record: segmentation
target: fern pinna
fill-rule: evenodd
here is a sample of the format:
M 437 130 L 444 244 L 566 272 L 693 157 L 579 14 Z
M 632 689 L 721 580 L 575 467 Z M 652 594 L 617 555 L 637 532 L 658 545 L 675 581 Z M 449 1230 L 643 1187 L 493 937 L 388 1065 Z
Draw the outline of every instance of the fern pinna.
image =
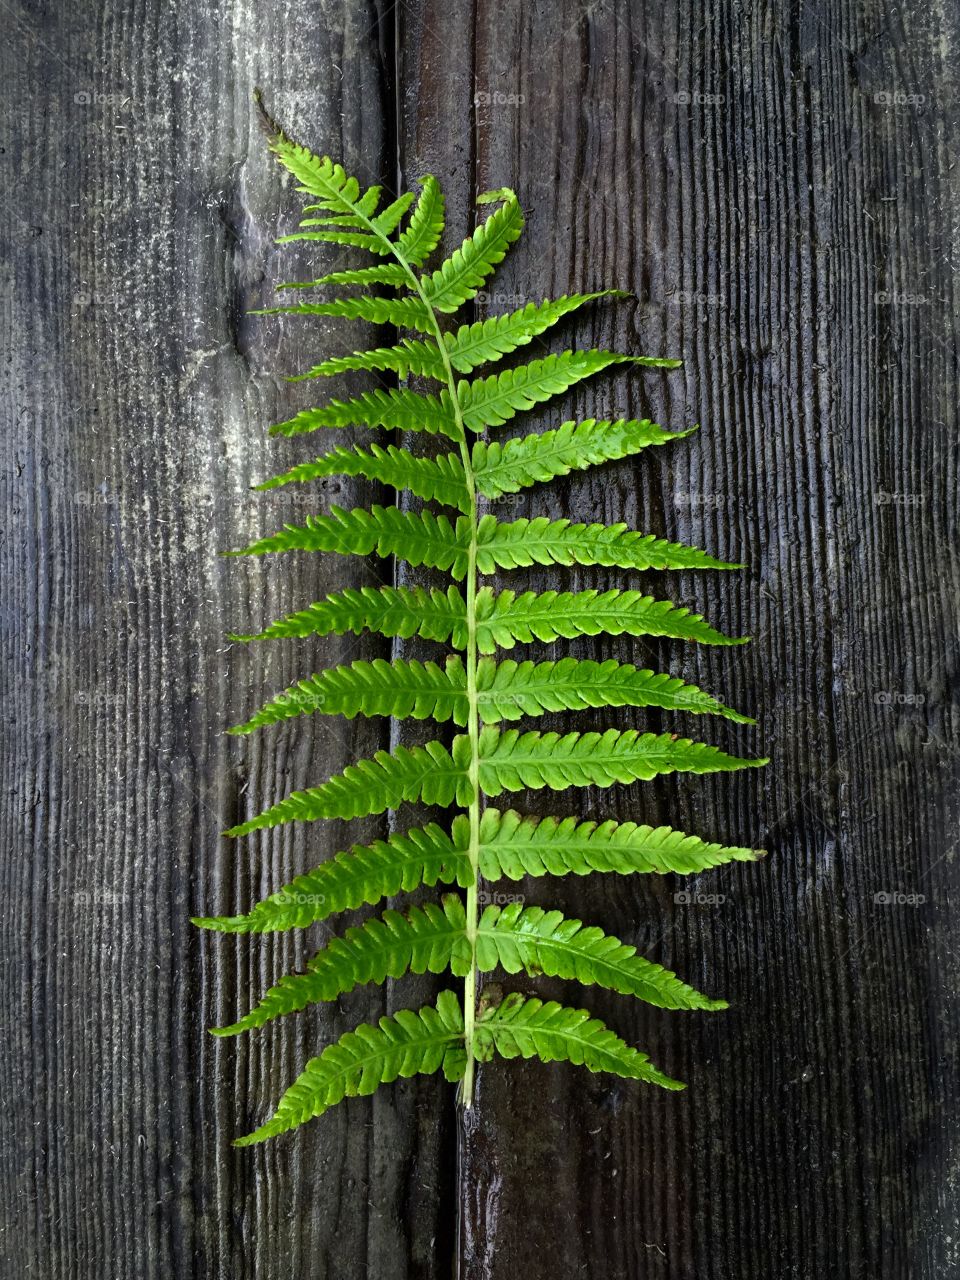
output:
M 524 226 L 517 195 L 506 187 L 478 198 L 493 210 L 461 247 L 434 270 L 424 269 L 444 230 L 444 198 L 434 177 L 384 206 L 380 187 L 364 189 L 338 165 L 292 142 L 270 122 L 270 146 L 309 199 L 299 231 L 281 241 L 315 241 L 364 249 L 380 262 L 284 287 L 382 286 L 394 292 L 271 308 L 270 313 L 351 317 L 418 333 L 387 346 L 322 361 L 303 376 L 317 379 L 356 369 L 436 380 L 437 393 L 392 386 L 301 412 L 272 430 L 287 437 L 346 425 L 435 434 L 450 442 L 450 451 L 421 457 L 394 446 L 338 447 L 264 483 L 263 489 L 335 475 L 362 476 L 459 512 L 458 516 L 379 506 L 314 516 L 255 542 L 237 555 L 309 550 L 392 557 L 450 572 L 450 589 L 368 587 L 336 593 L 243 639 L 374 633 L 449 643 L 456 651 L 442 661 L 360 661 L 306 677 L 231 731 L 240 734 L 311 713 L 427 718 L 463 729 L 451 741 L 378 752 L 321 784 L 290 795 L 227 833 L 237 837 L 293 820 L 354 819 L 418 801 L 464 809 L 446 828 L 435 823 L 340 853 L 240 916 L 197 919 L 202 927 L 236 933 L 289 930 L 423 886 L 446 885 L 462 889 L 403 912 L 391 909 L 329 942 L 301 972 L 285 977 L 243 1018 L 215 1034 L 234 1034 L 388 976 L 448 972 L 462 983 L 462 996 L 445 989 L 434 1006 L 399 1013 L 346 1034 L 310 1061 L 268 1121 L 238 1143 L 263 1141 L 395 1078 L 442 1070 L 471 1106 L 476 1062 L 536 1055 L 675 1089 L 682 1087 L 586 1011 L 518 993 L 481 1001 L 478 976 L 497 969 L 554 976 L 605 987 L 667 1009 L 717 1010 L 726 1007 L 597 928 L 535 905 L 479 906 L 479 882 L 597 872 L 687 874 L 760 854 L 749 848 L 722 846 L 676 830 L 627 822 L 532 817 L 484 804 L 509 793 L 633 782 L 676 771 L 707 773 L 760 765 L 677 735 L 610 728 L 603 732 L 539 732 L 513 723 L 548 712 L 622 706 L 663 708 L 753 722 L 682 679 L 610 660 L 497 660 L 518 643 L 601 634 L 671 638 L 715 645 L 739 644 L 691 611 L 635 590 L 516 592 L 480 584 L 483 578 L 521 565 L 599 565 L 631 570 L 735 569 L 699 550 L 615 525 L 536 518 L 504 522 L 480 511 L 481 502 L 683 437 L 647 420 L 569 421 L 537 434 L 487 442 L 480 436 L 615 364 L 673 369 L 680 361 L 595 350 L 567 350 L 486 375 L 474 372 L 516 351 L 576 309 L 617 290 L 570 295 L 453 328 L 447 321 L 484 286 Z

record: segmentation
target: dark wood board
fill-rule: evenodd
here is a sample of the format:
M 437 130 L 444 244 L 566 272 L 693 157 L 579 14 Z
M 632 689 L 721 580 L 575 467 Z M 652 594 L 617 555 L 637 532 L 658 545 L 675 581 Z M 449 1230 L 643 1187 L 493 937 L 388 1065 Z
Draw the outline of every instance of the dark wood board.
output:
M 0 1278 L 239 1277 L 701 1280 L 935 1280 L 960 1274 L 958 1150 L 958 630 L 956 273 L 959 13 L 949 5 L 893 9 L 877 0 L 781 5 L 721 0 L 701 6 L 414 0 L 217 7 L 108 2 L 104 7 L 6 9 L 2 219 L 5 268 L 2 496 L 2 912 Z M 606 641 L 550 646 L 550 654 L 616 655 L 675 670 L 759 718 L 758 729 L 683 723 L 727 748 L 773 756 L 765 772 L 524 800 L 524 808 L 669 822 L 713 838 L 766 845 L 770 859 L 685 882 L 603 879 L 526 882 L 518 891 L 609 929 L 734 1006 L 720 1015 L 665 1013 L 558 982 L 538 989 L 589 1007 L 691 1087 L 677 1096 L 554 1065 L 502 1063 L 482 1067 L 477 1106 L 464 1121 L 446 1084 L 424 1077 L 346 1104 L 292 1136 L 249 1152 L 229 1141 L 261 1118 L 309 1055 L 347 1027 L 430 996 L 432 980 L 394 982 L 235 1041 L 206 1036 L 340 926 L 262 940 L 198 935 L 189 914 L 237 910 L 346 843 L 386 831 L 386 819 L 231 843 L 216 834 L 231 821 L 392 741 L 382 722 L 309 721 L 239 742 L 221 734 L 264 694 L 321 665 L 391 652 L 370 638 L 244 649 L 223 638 L 343 585 L 392 580 L 390 564 L 303 557 L 282 566 L 216 556 L 299 510 L 247 486 L 310 452 L 310 445 L 266 441 L 265 426 L 312 402 L 314 392 L 281 376 L 364 341 L 348 325 L 249 318 L 280 280 L 350 253 L 290 254 L 272 244 L 294 222 L 295 198 L 266 153 L 250 98 L 255 84 L 294 135 L 388 186 L 435 172 L 449 196 L 448 249 L 471 227 L 478 191 L 515 186 L 529 220 L 477 316 L 551 294 L 614 283 L 638 296 L 589 311 L 550 340 L 683 356 L 683 372 L 602 378 L 564 401 L 562 417 L 644 414 L 701 432 L 668 450 L 527 493 L 511 511 L 631 522 L 748 562 L 744 573 L 641 579 L 755 642 L 741 651 Z M 325 486 L 324 501 L 368 503 L 384 494 L 356 481 Z M 578 569 L 564 583 L 619 586 L 623 575 Z M 523 585 L 555 586 L 558 573 L 520 573 Z M 685 887 L 723 901 L 676 902 Z M 617 724 L 662 722 L 616 712 Z

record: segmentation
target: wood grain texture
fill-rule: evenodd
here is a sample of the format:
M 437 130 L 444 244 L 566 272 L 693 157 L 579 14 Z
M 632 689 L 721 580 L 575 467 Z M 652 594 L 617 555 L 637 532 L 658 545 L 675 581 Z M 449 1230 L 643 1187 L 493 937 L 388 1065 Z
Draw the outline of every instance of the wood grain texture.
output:
M 958 12 L 938 2 L 914 13 L 869 0 L 784 5 L 718 0 L 705 6 L 477 0 L 204 5 L 112 0 L 98 10 L 8 9 L 2 211 L 4 243 L 2 804 L 0 1278 L 249 1277 L 602 1277 L 606 1280 L 934 1280 L 960 1274 L 958 1094 L 958 490 L 956 317 Z M 190 913 L 236 910 L 352 840 L 386 830 L 385 820 L 225 842 L 221 827 L 391 741 L 382 723 L 312 720 L 236 742 L 220 730 L 307 669 L 390 651 L 372 639 L 241 649 L 222 638 L 344 585 L 393 579 L 390 565 L 301 556 L 287 564 L 224 562 L 215 554 L 293 515 L 284 494 L 250 495 L 247 485 L 310 453 L 302 444 L 265 441 L 264 426 L 312 403 L 315 390 L 281 376 L 364 341 L 348 324 L 246 318 L 298 266 L 271 243 L 295 212 L 255 127 L 253 85 L 294 134 L 388 185 L 436 173 L 449 197 L 448 249 L 470 228 L 476 192 L 508 183 L 519 191 L 529 222 L 476 315 L 568 290 L 618 284 L 638 299 L 585 311 L 543 349 L 576 343 L 683 356 L 684 371 L 601 378 L 538 422 L 627 412 L 702 431 L 668 450 L 527 493 L 510 512 L 629 521 L 749 562 L 746 573 L 641 578 L 755 643 L 736 653 L 614 641 L 549 646 L 550 654 L 612 655 L 670 668 L 761 719 L 757 731 L 684 721 L 683 731 L 775 757 L 766 773 L 618 788 L 523 807 L 673 823 L 709 837 L 766 844 L 771 859 L 687 882 L 529 881 L 519 891 L 611 930 L 735 1007 L 724 1015 L 670 1014 L 557 982 L 537 989 L 589 1007 L 691 1087 L 679 1096 L 535 1062 L 485 1065 L 466 1125 L 441 1080 L 410 1081 L 349 1104 L 268 1148 L 234 1152 L 228 1142 L 262 1117 L 308 1056 L 347 1027 L 427 996 L 436 984 L 412 978 L 231 1042 L 206 1037 L 339 925 L 277 940 L 197 936 Z M 374 485 L 327 482 L 320 501 L 376 501 Z M 580 569 L 561 576 L 577 587 L 621 584 L 623 575 Z M 615 723 L 658 726 L 662 719 L 615 712 Z M 558 575 L 529 572 L 517 583 L 552 587 Z M 724 900 L 678 903 L 680 888 Z

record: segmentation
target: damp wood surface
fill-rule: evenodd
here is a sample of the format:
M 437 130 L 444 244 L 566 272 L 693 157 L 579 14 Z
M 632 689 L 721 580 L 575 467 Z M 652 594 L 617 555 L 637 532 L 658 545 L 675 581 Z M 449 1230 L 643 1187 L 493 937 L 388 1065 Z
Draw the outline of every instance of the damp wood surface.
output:
M 16 5 L 5 12 L 3 181 L 2 620 L 0 1279 L 418 1280 L 594 1277 L 598 1280 L 935 1280 L 960 1274 L 958 795 L 957 253 L 959 13 L 944 3 L 894 9 L 878 0 L 780 5 L 738 0 L 685 4 L 432 0 L 199 4 L 109 0 L 100 7 Z M 566 292 L 618 285 L 636 300 L 599 303 L 550 335 L 549 351 L 575 344 L 682 357 L 683 370 L 602 376 L 533 421 L 640 415 L 700 432 L 663 450 L 523 493 L 508 514 L 626 522 L 746 563 L 743 573 L 626 576 L 602 569 L 520 571 L 510 585 L 538 588 L 638 585 L 696 608 L 752 645 L 725 651 L 599 639 L 530 648 L 529 655 L 613 656 L 684 675 L 760 721 L 756 729 L 620 711 L 545 719 L 542 727 L 667 726 L 773 762 L 763 772 L 522 798 L 525 810 L 668 823 L 712 839 L 767 847 L 769 859 L 685 880 L 595 877 L 500 886 L 606 928 L 733 1007 L 723 1014 L 668 1013 L 564 982 L 505 982 L 588 1007 L 689 1087 L 681 1095 L 539 1062 L 483 1065 L 474 1110 L 458 1115 L 451 1086 L 429 1076 L 385 1088 L 260 1149 L 233 1150 L 317 1049 L 358 1022 L 433 998 L 438 980 L 408 977 L 226 1042 L 208 1037 L 345 923 L 262 939 L 199 934 L 189 915 L 238 912 L 340 848 L 412 822 L 413 813 L 225 841 L 222 828 L 378 749 L 427 737 L 424 726 L 316 717 L 238 741 L 221 732 L 296 677 L 355 657 L 436 656 L 430 645 L 347 638 L 245 648 L 225 639 L 341 587 L 411 579 L 389 563 L 314 555 L 246 563 L 217 555 L 310 510 L 385 500 L 377 485 L 342 479 L 307 494 L 251 494 L 249 485 L 313 454 L 313 441 L 268 441 L 265 427 L 312 403 L 317 387 L 283 381 L 326 355 L 369 344 L 370 330 L 349 322 L 248 317 L 282 280 L 356 262 L 348 249 L 280 250 L 273 238 L 293 228 L 299 201 L 268 155 L 251 105 L 254 86 L 293 135 L 374 183 L 437 175 L 448 196 L 447 253 L 473 228 L 475 194 L 508 184 L 526 208 L 528 226 L 473 313 L 479 317 Z

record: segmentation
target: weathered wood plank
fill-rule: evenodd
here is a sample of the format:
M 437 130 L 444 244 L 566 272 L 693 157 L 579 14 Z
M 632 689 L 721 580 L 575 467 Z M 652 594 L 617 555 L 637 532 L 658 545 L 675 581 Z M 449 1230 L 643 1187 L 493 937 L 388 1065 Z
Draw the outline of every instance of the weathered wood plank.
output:
M 316 722 L 239 744 L 220 735 L 257 700 L 321 659 L 314 645 L 245 652 L 222 638 L 356 579 L 355 565 L 307 557 L 286 566 L 219 561 L 217 553 L 304 510 L 249 494 L 248 484 L 283 467 L 285 449 L 265 443 L 265 426 L 309 402 L 310 388 L 285 384 L 279 375 L 312 364 L 319 346 L 350 348 L 345 328 L 246 318 L 295 267 L 271 245 L 296 212 L 257 130 L 251 95 L 258 82 L 288 126 L 377 177 L 393 165 L 391 46 L 382 5 L 170 6 L 145 2 L 90 13 L 22 11 L 1 57 L 20 136 L 6 148 L 4 207 L 14 272 L 6 321 L 4 508 L 5 665 L 4 956 L 3 1274 L 13 1276 L 431 1275 L 445 1211 L 438 1179 L 445 1131 L 408 1086 L 391 1092 L 373 1128 L 369 1106 L 348 1107 L 322 1131 L 264 1152 L 233 1153 L 228 1141 L 263 1116 L 309 1055 L 343 1028 L 383 1010 L 380 992 L 253 1039 L 213 1044 L 204 1028 L 235 1015 L 310 944 L 201 936 L 187 923 L 191 912 L 234 911 L 339 846 L 344 830 L 293 832 L 240 844 L 216 836 L 231 819 L 386 743 L 384 725 Z M 356 484 L 325 496 L 369 499 Z M 324 660 L 345 655 L 347 642 L 324 645 Z
M 529 239 L 513 253 L 497 287 L 522 297 L 614 282 L 637 291 L 637 311 L 613 307 L 574 327 L 579 336 L 685 357 L 682 376 L 615 381 L 599 409 L 632 408 L 704 428 L 688 446 L 533 495 L 520 511 L 631 519 L 751 563 L 744 577 L 682 579 L 672 589 L 756 643 L 743 653 L 656 655 L 762 718 L 758 738 L 776 758 L 766 776 L 680 782 L 590 797 L 590 813 L 673 820 L 710 836 L 768 843 L 770 863 L 706 876 L 696 887 L 725 901 L 693 908 L 673 901 L 674 885 L 590 883 L 530 886 L 529 893 L 611 928 L 736 1006 L 729 1015 L 687 1017 L 630 1009 L 616 996 L 583 1000 L 691 1085 L 679 1098 L 536 1065 L 485 1068 L 463 1165 L 463 1274 L 473 1277 L 584 1275 L 611 1277 L 935 1276 L 955 1268 L 956 1211 L 949 1207 L 955 1141 L 934 1122 L 956 1105 L 956 936 L 947 911 L 955 890 L 956 704 L 952 678 L 957 652 L 955 309 L 948 228 L 956 224 L 955 14 L 898 15 L 872 2 L 785 9 L 720 3 L 698 10 L 624 4 L 486 4 L 475 6 L 474 87 L 487 96 L 476 123 L 477 190 L 511 180 L 531 211 Z M 883 890 L 926 894 L 922 907 L 875 903 Z M 709 726 L 710 739 L 747 746 L 751 733 Z M 448 7 L 426 5 L 425 28 Z M 594 391 L 575 402 L 593 413 Z M 619 647 L 646 660 L 646 646 Z

